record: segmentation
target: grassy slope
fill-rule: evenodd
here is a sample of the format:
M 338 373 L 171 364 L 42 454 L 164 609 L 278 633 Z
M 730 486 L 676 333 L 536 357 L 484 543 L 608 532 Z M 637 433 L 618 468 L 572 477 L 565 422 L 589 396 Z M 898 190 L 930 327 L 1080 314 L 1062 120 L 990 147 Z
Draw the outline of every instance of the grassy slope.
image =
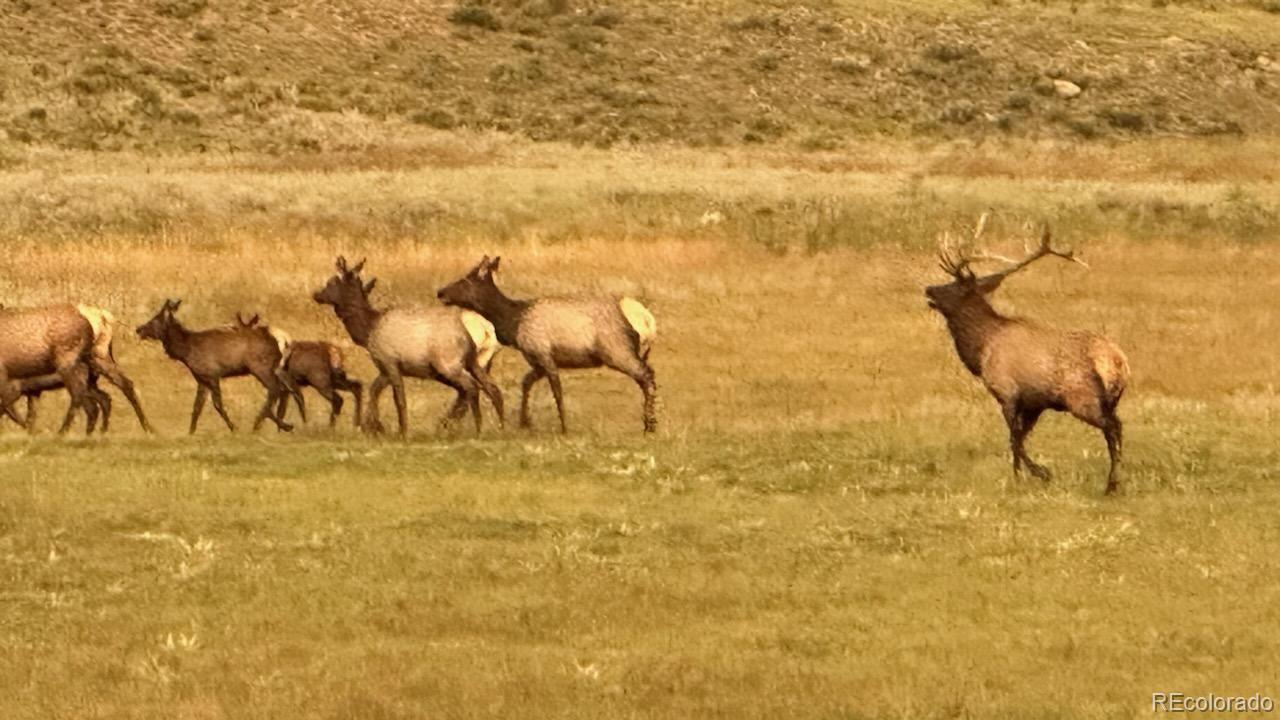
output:
M 1280 75 L 1257 64 L 1261 54 L 1280 62 L 1280 17 L 1271 1 L 1153 6 L 1149 2 L 989 3 L 903 0 L 866 7 L 848 3 L 688 2 L 668 0 L 607 6 L 558 0 L 486 3 L 482 8 L 499 29 L 448 21 L 455 3 L 215 2 L 192 0 L 18 2 L 0 17 L 0 125 L 13 142 L 92 149 L 143 148 L 310 152 L 362 148 L 391 133 L 403 144 L 417 126 L 492 128 L 544 139 L 607 144 L 622 140 L 718 145 L 757 141 L 823 149 L 869 133 L 946 137 L 1272 133 Z M 1072 79 L 1086 90 L 1075 100 L 1060 100 L 1048 89 L 1051 76 Z

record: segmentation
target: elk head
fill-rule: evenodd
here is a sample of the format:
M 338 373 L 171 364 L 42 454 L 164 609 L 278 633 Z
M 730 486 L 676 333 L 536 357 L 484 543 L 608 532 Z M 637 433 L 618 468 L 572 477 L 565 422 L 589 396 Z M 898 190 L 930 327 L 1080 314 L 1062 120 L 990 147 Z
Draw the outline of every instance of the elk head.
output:
M 474 268 L 461 278 L 439 289 L 437 295 L 438 299 L 447 304 L 475 311 L 484 303 L 486 297 L 490 298 L 498 292 L 493 276 L 500 263 L 500 257 L 489 258 L 486 254 Z
M 146 323 L 136 328 L 136 334 L 141 339 L 162 340 L 168 329 L 175 321 L 173 315 L 179 309 L 182 300 L 167 299 L 158 312 Z
M 365 264 L 363 259 L 353 267 L 349 267 L 344 257 L 338 256 L 336 263 L 337 273 L 327 282 L 325 286 L 313 294 L 313 299 L 316 303 L 332 305 L 336 307 L 358 301 L 362 302 L 367 300 L 369 294 L 377 283 L 376 279 L 371 279 L 366 283 L 362 281 L 359 275 Z
M 940 268 L 953 278 L 949 283 L 927 286 L 925 292 L 929 307 L 945 315 L 957 311 L 971 300 L 983 298 L 996 290 L 1006 278 L 1043 257 L 1054 256 L 1087 266 L 1084 262 L 1075 257 L 1073 250 L 1057 250 L 1051 246 L 1051 232 L 1046 224 L 1043 231 L 1039 246 L 1020 260 L 982 253 L 976 253 L 964 248 L 957 249 L 949 236 L 944 237 L 939 253 Z M 1010 264 L 1004 270 L 978 277 L 971 268 L 972 263 L 986 260 L 996 260 Z M 985 228 L 988 216 L 984 213 L 978 221 L 971 243 L 976 243 Z

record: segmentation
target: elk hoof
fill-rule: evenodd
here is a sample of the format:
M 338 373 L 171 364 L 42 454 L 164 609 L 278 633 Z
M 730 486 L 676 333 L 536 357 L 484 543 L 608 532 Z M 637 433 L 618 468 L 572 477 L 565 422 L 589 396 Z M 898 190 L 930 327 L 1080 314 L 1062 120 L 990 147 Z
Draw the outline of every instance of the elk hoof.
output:
M 363 423 L 361 427 L 364 432 L 370 435 L 381 435 L 385 433 L 385 426 L 378 420 L 368 420 Z
M 1052 476 L 1049 470 L 1045 466 L 1039 465 L 1030 465 L 1029 470 L 1034 477 L 1044 482 L 1050 482 Z
M 1105 495 L 1110 496 L 1115 495 L 1118 490 L 1118 483 L 1112 480 L 1108 482 L 1105 491 Z

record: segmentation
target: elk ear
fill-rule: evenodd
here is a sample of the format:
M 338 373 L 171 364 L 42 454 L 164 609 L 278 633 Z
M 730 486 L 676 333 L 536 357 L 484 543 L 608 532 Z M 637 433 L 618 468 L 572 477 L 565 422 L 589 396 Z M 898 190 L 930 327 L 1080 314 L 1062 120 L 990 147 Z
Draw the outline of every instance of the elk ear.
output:
M 169 300 L 169 308 L 171 312 L 176 312 L 179 308 L 182 302 L 181 298 L 174 300 Z
M 363 285 L 363 291 L 364 295 L 368 296 L 375 286 L 377 282 L 377 278 L 373 278 Z
M 365 258 L 358 262 L 350 271 L 354 274 L 359 274 L 362 270 L 366 262 L 367 258 Z
M 346 258 L 342 256 L 338 256 L 336 262 L 336 268 L 340 274 L 346 274 L 348 269 Z
M 489 263 L 489 269 L 490 273 L 497 271 L 499 268 L 499 264 L 501 259 L 500 256 L 495 256 Z
M 489 274 L 489 267 L 490 259 L 488 255 L 485 255 L 473 270 L 471 274 L 480 279 L 486 279 Z

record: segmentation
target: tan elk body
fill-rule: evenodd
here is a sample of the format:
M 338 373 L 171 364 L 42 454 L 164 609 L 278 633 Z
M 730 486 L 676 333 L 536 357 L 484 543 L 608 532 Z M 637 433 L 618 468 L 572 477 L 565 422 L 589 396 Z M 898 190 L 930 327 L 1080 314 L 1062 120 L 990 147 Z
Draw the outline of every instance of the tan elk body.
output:
M 23 394 L 18 381 L 56 374 L 73 398 L 60 432 L 66 432 L 76 409 L 84 408 L 91 430 L 98 414 L 98 406 L 89 392 L 90 367 L 95 339 L 93 328 L 88 319 L 73 305 L 56 305 L 36 308 L 0 308 L 0 410 L 22 425 L 28 424 L 16 415 L 11 405 Z
M 548 380 L 556 406 L 562 432 L 567 432 L 567 427 L 560 374 L 560 370 L 608 367 L 631 377 L 642 391 L 642 419 L 645 432 L 654 432 L 657 426 L 655 373 L 647 358 L 656 337 L 656 322 L 652 314 L 634 298 L 544 298 L 517 300 L 508 297 L 497 288 L 494 277 L 501 258 L 485 256 L 469 273 L 439 290 L 437 295 L 443 302 L 479 313 L 493 324 L 500 342 L 518 349 L 531 367 L 522 382 L 521 427 L 530 425 L 529 399 L 532 386 L 544 377 Z
M 408 424 L 404 377 L 436 380 L 454 389 L 458 397 L 444 420 L 457 420 L 470 408 L 477 432 L 482 428 L 478 393 L 483 392 L 493 403 L 500 427 L 504 422 L 503 396 L 488 374 L 488 369 L 499 347 L 493 325 L 477 314 L 451 307 L 399 308 L 375 309 L 369 299 L 377 279 L 364 282 L 360 276 L 365 261 L 349 267 L 344 257 L 336 261 L 337 274 L 312 296 L 315 302 L 332 306 L 354 342 L 367 350 L 380 374 L 369 387 L 367 411 L 362 426 L 369 432 L 382 432 L 379 416 L 379 397 L 386 387 L 392 388 L 400 435 L 407 434 Z
M 1053 256 L 1076 261 L 1073 254 L 1052 249 L 1047 228 L 1037 251 L 1002 271 L 979 277 L 969 269 L 970 262 L 990 257 L 957 255 L 943 250 L 942 267 L 954 279 L 949 283 L 926 288 L 929 305 L 943 315 L 960 358 L 968 370 L 979 378 L 1000 405 L 1009 430 L 1014 472 L 1020 472 L 1023 462 L 1038 479 L 1049 480 L 1049 470 L 1029 459 L 1024 442 L 1045 410 L 1065 411 L 1103 432 L 1110 456 L 1107 491 L 1112 494 L 1118 487 L 1118 469 L 1122 452 L 1122 424 L 1115 411 L 1127 387 L 1130 371 L 1128 361 L 1119 347 L 1105 337 L 1089 331 L 1056 329 L 1030 320 L 1000 315 L 986 299 L 1006 278 L 1042 257 Z M 978 237 L 985 222 L 985 215 L 974 236 Z
M 78 313 L 89 323 L 92 334 L 92 342 L 87 401 L 95 404 L 101 413 L 102 431 L 107 431 L 112 403 L 109 395 L 97 388 L 98 376 L 104 376 L 123 392 L 133 408 L 143 430 L 151 433 L 151 428 L 145 416 L 132 381 L 124 374 L 115 361 L 113 346 L 116 321 L 113 315 L 105 309 L 79 304 L 74 306 Z M 10 381 L 22 396 L 27 397 L 27 423 L 28 429 L 34 429 L 35 401 L 45 392 L 66 388 L 58 373 L 23 379 L 19 381 Z M 70 423 L 74 408 L 70 408 L 65 423 Z M 90 414 L 87 402 L 83 409 Z

